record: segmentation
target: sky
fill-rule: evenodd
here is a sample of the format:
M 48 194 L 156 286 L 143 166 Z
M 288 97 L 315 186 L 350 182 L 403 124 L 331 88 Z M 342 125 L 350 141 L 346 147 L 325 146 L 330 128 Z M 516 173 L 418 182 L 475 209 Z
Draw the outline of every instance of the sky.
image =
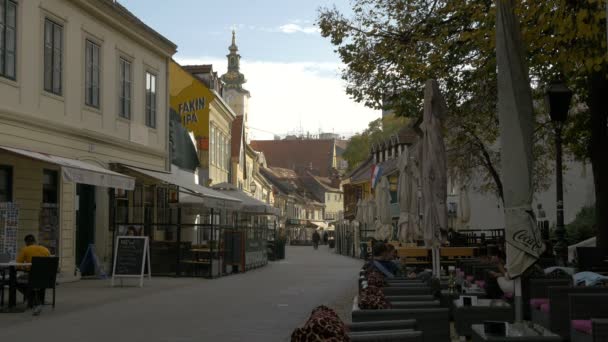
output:
M 223 75 L 227 67 L 226 55 L 231 41 L 231 29 L 236 28 L 237 42 L 241 56 L 241 70 L 248 82 L 243 86 L 251 92 L 249 124 L 252 139 L 272 139 L 274 135 L 294 134 L 298 132 L 316 134 L 320 132 L 332 132 L 348 136 L 365 129 L 370 121 L 377 119 L 381 114 L 353 101 L 345 92 L 345 84 L 340 77 L 340 71 L 343 67 L 329 40 L 322 37 L 314 23 L 319 7 L 336 7 L 344 11 L 349 12 L 349 0 L 231 0 L 218 1 L 184 0 L 165 1 L 155 0 L 118 0 L 126 7 L 147 24 L 179 46 L 174 59 L 181 64 L 213 64 L 214 70 Z

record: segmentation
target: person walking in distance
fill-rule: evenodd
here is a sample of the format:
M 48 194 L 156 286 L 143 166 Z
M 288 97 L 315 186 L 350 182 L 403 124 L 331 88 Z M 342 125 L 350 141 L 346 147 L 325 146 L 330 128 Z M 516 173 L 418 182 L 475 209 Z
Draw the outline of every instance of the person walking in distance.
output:
M 312 236 L 312 238 L 313 246 L 315 250 L 318 249 L 319 242 L 321 238 L 320 234 L 315 230 Z

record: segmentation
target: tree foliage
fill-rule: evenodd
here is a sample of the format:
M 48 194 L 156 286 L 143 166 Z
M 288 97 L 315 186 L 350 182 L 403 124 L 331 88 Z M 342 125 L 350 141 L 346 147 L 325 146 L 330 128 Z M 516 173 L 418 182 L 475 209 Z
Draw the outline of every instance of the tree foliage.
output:
M 485 175 L 482 187 L 500 192 L 498 136 L 498 119 L 496 115 L 497 88 L 495 46 L 495 2 L 486 0 L 462 1 L 436 0 L 359 0 L 354 2 L 352 18 L 348 18 L 335 8 L 324 8 L 320 10 L 318 21 L 323 36 L 330 38 L 342 60 L 348 67 L 342 75 L 347 83 L 347 94 L 371 107 L 381 108 L 388 103 L 399 115 L 418 117 L 422 103 L 424 82 L 431 77 L 440 82 L 450 110 L 446 126 L 446 135 L 450 157 L 451 171 L 466 179 L 481 169 Z M 525 42 L 532 43 L 530 63 L 534 82 L 538 85 L 550 76 L 554 76 L 557 69 L 546 61 L 552 57 L 538 53 L 560 44 L 536 39 L 549 29 L 550 21 L 564 14 L 542 15 L 553 6 L 558 6 L 557 1 L 521 1 L 519 9 L 523 16 L 523 37 Z M 550 126 L 541 101 L 539 101 L 537 118 L 536 179 L 539 190 L 546 186 L 547 176 L 552 170 L 547 158 L 550 151 Z M 568 141 L 581 140 L 581 135 L 574 135 Z M 541 98 L 541 89 L 536 89 L 537 99 Z
M 408 123 L 408 120 L 402 117 L 386 117 L 369 122 L 367 129 L 362 132 L 357 134 L 350 138 L 349 143 L 342 157 L 348 162 L 350 172 L 362 162 L 366 160 L 369 156 L 372 144 L 383 141 L 388 138 L 393 134 L 397 132 Z
M 323 8 L 319 10 L 318 22 L 322 35 L 330 39 L 341 59 L 347 66 L 342 75 L 347 84 L 347 94 L 371 107 L 381 108 L 388 103 L 399 115 L 415 117 L 420 113 L 424 82 L 429 78 L 438 79 L 450 111 L 445 124 L 451 169 L 465 179 L 482 171 L 487 186 L 501 192 L 499 152 L 497 148 L 498 120 L 496 113 L 497 90 L 495 41 L 496 11 L 494 0 L 353 0 L 353 15 L 348 17 L 335 8 Z M 547 157 L 551 153 L 552 133 L 550 121 L 542 104 L 543 86 L 563 75 L 574 92 L 576 101 L 572 115 L 565 129 L 565 139 L 568 149 L 580 159 L 592 159 L 596 194 L 596 209 L 598 225 L 608 227 L 608 163 L 605 157 L 605 148 L 608 144 L 608 104 L 604 99 L 608 90 L 607 71 L 605 2 L 600 0 L 495 0 L 513 2 L 520 21 L 523 42 L 527 51 L 527 61 L 536 102 L 536 116 L 535 177 L 540 187 L 552 168 Z M 600 232 L 600 244 L 608 249 L 608 228 Z
M 567 234 L 566 234 L 568 245 L 572 245 L 588 239 L 596 235 L 597 231 L 595 224 L 595 207 L 583 207 L 576 216 L 574 220 L 569 224 L 566 227 Z

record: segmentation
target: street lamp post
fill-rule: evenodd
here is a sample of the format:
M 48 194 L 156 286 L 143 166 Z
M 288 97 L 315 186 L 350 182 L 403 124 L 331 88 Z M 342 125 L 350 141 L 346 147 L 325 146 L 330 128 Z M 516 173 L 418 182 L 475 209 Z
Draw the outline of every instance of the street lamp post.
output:
M 546 103 L 551 119 L 554 124 L 555 134 L 556 156 L 556 197 L 557 203 L 556 232 L 557 241 L 554 250 L 559 265 L 565 265 L 567 260 L 567 245 L 565 239 L 563 195 L 562 138 L 562 127 L 567 118 L 572 96 L 572 91 L 563 83 L 553 83 L 547 88 L 545 96 Z

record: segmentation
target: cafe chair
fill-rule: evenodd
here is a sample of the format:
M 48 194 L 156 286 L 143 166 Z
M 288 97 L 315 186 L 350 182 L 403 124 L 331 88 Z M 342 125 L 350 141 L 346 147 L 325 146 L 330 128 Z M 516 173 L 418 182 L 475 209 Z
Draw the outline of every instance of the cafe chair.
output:
M 4 292 L 5 288 L 9 286 L 9 281 L 6 277 L 6 269 L 2 268 L 0 268 L 0 307 L 4 306 Z M 10 254 L 0 253 L 0 263 L 5 263 L 10 261 Z
M 30 269 L 28 282 L 25 286 L 25 290 L 26 298 L 34 302 L 29 302 L 29 306 L 45 305 L 44 300 L 44 295 L 47 289 L 52 289 L 53 293 L 52 302 L 52 307 L 55 308 L 55 301 L 56 279 L 58 267 L 58 257 L 33 257 L 31 269 Z M 43 303 L 38 303 L 39 298 Z M 37 293 L 43 293 L 40 295 Z

